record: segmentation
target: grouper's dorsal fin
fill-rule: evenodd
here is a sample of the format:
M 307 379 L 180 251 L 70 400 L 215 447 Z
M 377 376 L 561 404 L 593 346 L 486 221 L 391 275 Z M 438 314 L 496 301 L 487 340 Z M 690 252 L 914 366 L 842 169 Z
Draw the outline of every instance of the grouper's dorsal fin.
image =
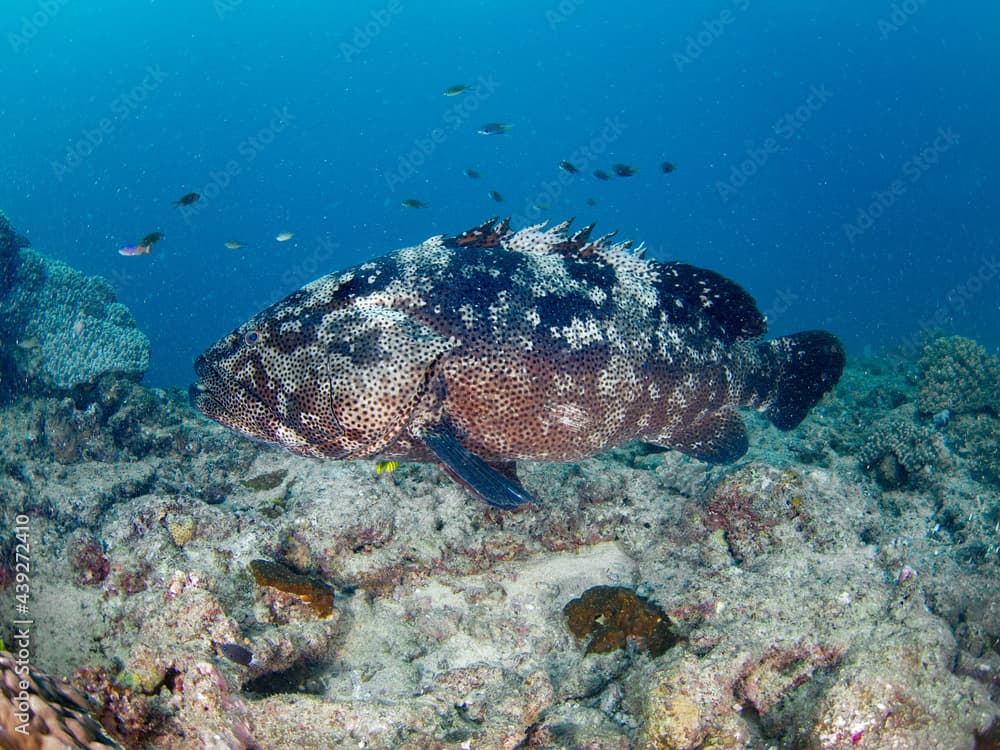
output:
M 474 248 L 499 247 L 504 239 L 511 234 L 509 217 L 502 220 L 497 217 L 492 217 L 480 225 L 467 230 L 452 238 L 444 238 L 443 243 L 446 247 L 457 248 Z
M 589 244 L 589 238 L 595 224 L 593 223 L 576 232 L 551 248 L 549 252 L 557 253 L 569 258 L 580 257 L 585 258 L 594 255 L 594 248 L 592 244 Z
M 617 232 L 611 232 L 592 240 L 593 223 L 569 235 L 568 230 L 574 219 L 570 218 L 545 229 L 545 222 L 529 226 L 517 231 L 511 230 L 509 217 L 501 220 L 494 216 L 478 226 L 442 240 L 443 245 L 450 248 L 487 248 L 502 247 L 510 251 L 540 255 L 556 254 L 570 259 L 585 259 L 600 254 L 626 253 L 633 245 L 632 241 L 610 242 Z M 646 249 L 641 247 L 632 254 L 641 260 Z
M 715 272 L 679 262 L 671 262 L 660 265 L 660 280 L 658 284 L 663 299 L 670 305 L 671 298 L 676 306 L 700 309 L 711 327 L 710 333 L 725 342 L 730 343 L 736 340 L 762 336 L 766 331 L 766 320 L 752 296 L 738 284 Z

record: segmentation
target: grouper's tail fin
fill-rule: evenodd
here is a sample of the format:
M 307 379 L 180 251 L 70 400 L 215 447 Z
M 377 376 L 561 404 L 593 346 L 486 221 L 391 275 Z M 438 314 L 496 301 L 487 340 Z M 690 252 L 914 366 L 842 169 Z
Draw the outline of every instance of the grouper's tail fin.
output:
M 761 354 L 773 364 L 774 379 L 771 385 L 770 392 L 760 405 L 761 410 L 778 429 L 787 430 L 794 428 L 803 420 L 811 408 L 838 382 L 845 364 L 845 353 L 837 337 L 825 331 L 807 331 L 760 343 Z

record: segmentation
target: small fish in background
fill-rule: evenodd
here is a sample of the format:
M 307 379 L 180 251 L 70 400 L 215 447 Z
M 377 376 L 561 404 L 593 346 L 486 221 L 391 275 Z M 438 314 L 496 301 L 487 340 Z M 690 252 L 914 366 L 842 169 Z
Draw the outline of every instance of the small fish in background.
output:
M 232 661 L 243 666 L 250 666 L 253 660 L 253 655 L 251 651 L 244 646 L 234 643 L 222 643 L 213 641 L 213 644 L 223 656 Z
M 574 165 L 570 162 L 564 160 L 559 162 L 559 168 L 566 172 L 570 174 L 579 174 L 579 169 Z
M 594 206 L 598 205 L 598 200 L 592 197 L 590 197 L 586 199 L 586 204 L 589 206 Z
M 394 472 L 398 467 L 400 462 L 396 461 L 379 461 L 376 466 L 376 474 L 389 473 Z
M 137 245 L 126 246 L 119 249 L 118 253 L 123 256 L 139 256 L 149 254 L 151 250 L 151 245 L 145 244 L 141 244 Z
M 471 86 L 464 84 L 456 84 L 448 87 L 442 92 L 444 96 L 451 97 L 456 96 L 465 92 L 471 90 Z
M 187 206 L 194 203 L 200 199 L 200 193 L 192 192 L 184 195 L 174 202 L 174 205 L 179 206 Z
M 615 174 L 621 177 L 628 177 L 637 174 L 639 170 L 636 168 L 624 163 L 615 163 L 612 168 Z
M 481 179 L 481 173 L 471 168 L 466 168 L 463 172 L 464 175 L 470 178 L 475 179 Z
M 294 233 L 285 231 L 280 233 L 275 237 L 276 241 L 281 242 L 286 242 L 294 237 Z
M 413 198 L 409 198 L 401 201 L 401 206 L 406 207 L 404 208 L 418 209 L 426 207 L 426 203 L 418 199 Z
M 661 172 L 668 174 L 673 172 L 677 169 L 676 164 L 669 161 L 663 161 L 660 166 Z
M 26 350 L 32 350 L 40 348 L 41 344 L 38 338 L 34 336 L 17 340 L 16 345 L 20 348 Z
M 482 126 L 477 132 L 479 135 L 501 135 L 507 133 L 512 127 L 512 125 L 503 123 L 489 123 Z
M 504 198 L 498 191 L 492 190 L 488 193 L 490 198 L 497 202 L 504 202 Z
M 610 175 L 605 171 L 600 169 L 596 169 L 593 173 L 594 177 L 600 180 L 605 181 L 610 180 Z
M 165 239 L 165 235 L 161 232 L 152 232 L 144 237 L 139 244 L 151 246 Z
M 245 243 L 235 240 L 225 241 L 224 245 L 226 248 L 234 250 L 240 249 L 246 247 Z

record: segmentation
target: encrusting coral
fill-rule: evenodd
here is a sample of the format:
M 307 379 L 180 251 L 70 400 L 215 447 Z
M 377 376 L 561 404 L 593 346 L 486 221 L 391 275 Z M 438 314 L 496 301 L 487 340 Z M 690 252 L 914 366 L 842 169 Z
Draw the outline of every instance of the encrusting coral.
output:
M 298 574 L 280 563 L 260 559 L 251 561 L 250 569 L 259 587 L 270 587 L 278 591 L 298 597 L 312 607 L 320 618 L 329 617 L 333 611 L 333 589 L 323 581 Z
M 587 653 L 605 653 L 624 648 L 631 642 L 636 642 L 640 649 L 647 650 L 654 656 L 659 656 L 676 643 L 678 639 L 671 629 L 668 617 L 661 609 L 653 605 L 630 589 L 622 587 L 601 585 L 590 588 L 579 597 L 568 602 L 564 608 L 568 627 L 577 639 L 589 638 L 586 649 Z

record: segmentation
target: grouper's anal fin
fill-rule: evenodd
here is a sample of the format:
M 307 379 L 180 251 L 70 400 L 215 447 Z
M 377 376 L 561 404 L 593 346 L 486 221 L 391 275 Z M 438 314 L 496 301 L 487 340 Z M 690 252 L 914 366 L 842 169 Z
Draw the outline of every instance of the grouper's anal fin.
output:
M 524 504 L 537 502 L 516 480 L 507 477 L 512 473 L 512 464 L 507 462 L 492 466 L 461 444 L 446 423 L 422 430 L 419 438 L 441 463 L 448 474 L 475 496 L 492 506 L 503 509 L 514 509 Z
M 715 464 L 725 464 L 736 460 L 746 453 L 748 446 L 748 438 L 745 426 L 741 418 L 732 410 L 725 409 L 706 414 L 699 419 L 674 430 L 670 434 L 657 437 L 652 442 L 657 445 L 677 450 L 696 459 Z

